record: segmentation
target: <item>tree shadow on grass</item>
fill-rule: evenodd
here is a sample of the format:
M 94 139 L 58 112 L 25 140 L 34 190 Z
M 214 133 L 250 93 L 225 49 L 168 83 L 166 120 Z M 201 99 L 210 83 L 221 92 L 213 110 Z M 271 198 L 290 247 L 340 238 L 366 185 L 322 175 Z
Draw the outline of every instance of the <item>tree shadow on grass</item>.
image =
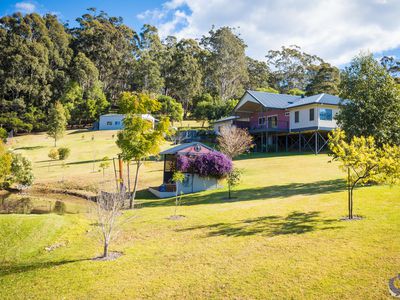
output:
M 184 195 L 181 203 L 186 206 L 203 204 L 224 203 L 228 203 L 254 200 L 278 198 L 285 198 L 293 196 L 303 195 L 303 196 L 329 193 L 333 193 L 345 190 L 346 186 L 344 180 L 340 179 L 334 180 L 320 181 L 309 183 L 293 183 L 282 185 L 277 185 L 253 188 L 243 189 L 232 192 L 235 199 L 227 200 L 227 191 L 216 191 L 208 194 L 200 193 Z M 168 206 L 174 205 L 174 199 L 167 199 L 169 200 L 143 201 L 143 207 Z
M 20 147 L 13 149 L 16 150 L 33 150 L 45 148 L 45 146 L 26 146 L 24 147 Z
M 276 157 L 295 156 L 316 155 L 312 152 L 297 152 L 293 151 L 295 152 L 254 152 L 240 155 L 233 160 L 237 161 L 250 159 L 269 158 Z
M 320 212 L 316 211 L 308 212 L 303 212 L 293 211 L 285 217 L 279 216 L 269 216 L 247 219 L 231 223 L 218 223 L 207 225 L 196 226 L 177 230 L 178 231 L 203 230 L 209 230 L 204 237 L 223 236 L 235 237 L 244 236 L 257 235 L 257 234 L 270 237 L 281 235 L 297 234 L 303 234 L 317 230 L 339 229 L 342 227 L 334 224 L 339 221 L 334 219 L 324 219 L 320 217 Z
M 44 262 L 29 264 L 20 264 L 16 265 L 0 264 L 0 277 L 8 275 L 21 273 L 45 269 L 51 269 L 49 268 L 60 266 L 77 262 L 88 261 L 92 259 L 90 258 L 80 258 L 82 259 L 67 260 Z

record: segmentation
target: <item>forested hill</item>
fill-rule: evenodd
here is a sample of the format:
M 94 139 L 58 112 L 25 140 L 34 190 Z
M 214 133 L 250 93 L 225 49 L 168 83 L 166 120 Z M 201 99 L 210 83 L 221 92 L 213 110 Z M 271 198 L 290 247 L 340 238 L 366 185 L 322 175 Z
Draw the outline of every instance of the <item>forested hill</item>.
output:
M 73 28 L 61 23 L 55 15 L 22 14 L 18 13 L 0 18 L 0 127 L 18 132 L 45 130 L 48 110 L 58 101 L 62 103 L 68 115 L 69 124 L 91 124 L 102 113 L 118 110 L 118 99 L 123 91 L 143 91 L 157 95 L 171 96 L 182 104 L 185 114 L 194 112 L 198 103 L 210 101 L 221 106 L 220 113 L 207 117 L 211 119 L 229 113 L 230 99 L 238 99 L 246 88 L 276 92 L 313 94 L 323 92 L 338 94 L 339 70 L 316 56 L 304 53 L 296 46 L 274 50 L 265 49 L 266 57 L 265 63 L 245 56 L 245 43 L 238 35 L 235 29 L 224 27 L 210 30 L 208 34 L 198 40 L 188 39 L 178 40 L 174 35 L 161 40 L 156 27 L 147 24 L 139 31 L 124 25 L 122 18 L 109 16 L 104 12 L 89 9 L 87 14 L 77 18 L 78 26 Z

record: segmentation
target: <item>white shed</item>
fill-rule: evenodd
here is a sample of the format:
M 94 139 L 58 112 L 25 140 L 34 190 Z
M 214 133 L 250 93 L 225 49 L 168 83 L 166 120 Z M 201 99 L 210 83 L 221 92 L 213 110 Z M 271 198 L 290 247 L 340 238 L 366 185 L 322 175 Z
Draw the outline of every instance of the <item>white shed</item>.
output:
M 118 130 L 123 129 L 123 120 L 125 116 L 124 114 L 104 114 L 106 115 L 101 115 L 99 121 L 99 130 Z M 141 116 L 143 119 L 151 121 L 154 127 L 154 125 L 156 120 L 152 115 L 148 114 L 142 114 Z

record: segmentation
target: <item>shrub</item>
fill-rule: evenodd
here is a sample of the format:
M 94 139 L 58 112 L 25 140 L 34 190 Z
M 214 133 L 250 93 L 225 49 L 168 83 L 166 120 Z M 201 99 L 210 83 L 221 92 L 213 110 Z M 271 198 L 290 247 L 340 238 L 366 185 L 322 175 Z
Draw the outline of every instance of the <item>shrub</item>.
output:
M 0 140 L 1 140 L 5 143 L 7 139 L 8 135 L 7 131 L 3 128 L 0 127 Z
M 53 211 L 58 214 L 61 215 L 63 215 L 66 211 L 66 204 L 64 202 L 57 200 L 55 203 L 55 205 Z
M 184 155 L 179 155 L 177 158 L 177 170 L 179 170 L 181 172 L 188 172 L 192 165 L 192 162 L 189 157 L 188 157 Z
M 210 152 L 210 153 L 199 155 L 192 159 L 186 156 L 177 156 L 177 170 L 182 172 L 186 172 L 191 169 L 195 173 L 202 177 L 210 177 L 219 179 L 227 176 L 231 172 L 232 168 L 232 161 L 225 155 L 219 152 Z
M 15 207 L 15 212 L 18 213 L 26 214 L 30 214 L 33 208 L 33 204 L 31 199 L 28 197 L 24 197 L 17 200 Z
M 59 160 L 65 160 L 69 157 L 70 153 L 71 153 L 70 148 L 65 147 L 62 147 L 58 148 L 58 156 Z
M 32 166 L 31 162 L 20 154 L 12 154 L 11 173 L 10 183 L 17 183 L 20 185 L 25 186 L 27 187 L 32 185 L 34 180 L 34 174 L 33 176 Z
M 50 150 L 48 154 L 48 157 L 53 160 L 54 160 L 58 159 L 59 155 L 58 149 L 54 148 Z

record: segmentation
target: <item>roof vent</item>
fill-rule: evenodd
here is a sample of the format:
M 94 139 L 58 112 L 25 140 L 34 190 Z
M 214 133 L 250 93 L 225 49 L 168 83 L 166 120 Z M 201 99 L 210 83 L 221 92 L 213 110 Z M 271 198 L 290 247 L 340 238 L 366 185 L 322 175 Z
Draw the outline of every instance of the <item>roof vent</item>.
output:
M 304 98 L 306 96 L 303 94 L 301 94 L 301 98 Z
M 293 101 L 289 101 L 288 104 L 293 104 L 294 102 Z

